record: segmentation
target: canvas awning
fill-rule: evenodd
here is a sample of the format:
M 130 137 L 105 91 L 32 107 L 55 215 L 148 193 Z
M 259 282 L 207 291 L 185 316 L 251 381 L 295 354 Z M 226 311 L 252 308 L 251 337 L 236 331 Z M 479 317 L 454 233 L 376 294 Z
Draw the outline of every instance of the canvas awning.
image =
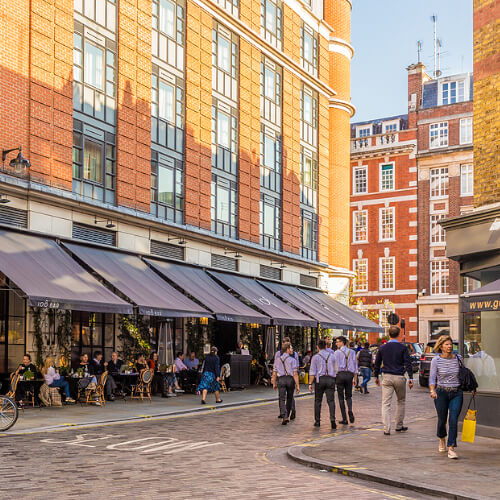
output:
M 462 295 L 461 306 L 461 312 L 467 312 L 498 311 L 500 310 L 500 279 L 499 279 L 484 286 Z
M 233 275 L 226 273 L 209 271 L 209 273 L 229 288 L 271 317 L 275 325 L 303 326 L 310 327 L 316 327 L 318 322 L 314 320 L 298 311 L 279 299 L 256 281 L 252 278 Z
M 137 305 L 139 314 L 170 317 L 206 317 L 211 315 L 208 311 L 194 302 L 170 285 L 148 266 L 137 256 L 122 252 L 90 247 L 82 245 L 65 243 L 64 245 L 79 259 L 87 265 L 101 277 Z
M 0 230 L 0 271 L 26 294 L 29 304 L 34 307 L 100 312 L 129 314 L 133 313 L 133 306 L 115 295 L 84 269 L 53 240 L 33 235 L 4 230 Z
M 246 305 L 228 292 L 213 280 L 203 269 L 186 265 L 174 264 L 164 261 L 149 259 L 145 259 L 150 265 L 154 267 L 157 271 L 197 300 L 213 313 L 218 320 L 232 322 L 256 323 L 266 325 L 270 324 L 270 318 L 265 316 Z

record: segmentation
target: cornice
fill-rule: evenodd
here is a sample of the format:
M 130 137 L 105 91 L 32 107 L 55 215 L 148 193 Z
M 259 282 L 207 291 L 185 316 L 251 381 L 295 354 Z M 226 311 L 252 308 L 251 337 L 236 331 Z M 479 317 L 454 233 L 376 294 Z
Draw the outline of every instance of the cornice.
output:
M 350 114 L 350 117 L 354 116 L 356 109 L 354 105 L 351 102 L 335 98 L 330 98 L 329 101 L 329 107 L 332 108 L 342 109 L 346 111 Z

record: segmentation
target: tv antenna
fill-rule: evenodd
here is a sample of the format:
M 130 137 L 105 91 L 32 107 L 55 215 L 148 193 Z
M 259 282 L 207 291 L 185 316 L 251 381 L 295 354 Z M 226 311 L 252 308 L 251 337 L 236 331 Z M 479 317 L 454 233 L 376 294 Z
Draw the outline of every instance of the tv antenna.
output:
M 437 15 L 433 14 L 430 18 L 433 23 L 433 35 L 434 57 L 434 66 L 433 77 L 435 78 L 439 77 L 442 73 L 439 67 L 440 65 L 440 50 L 442 46 L 442 42 L 437 36 Z
M 418 62 L 419 64 L 421 61 L 421 56 L 423 44 L 424 43 L 420 40 L 418 40 L 417 43 Z

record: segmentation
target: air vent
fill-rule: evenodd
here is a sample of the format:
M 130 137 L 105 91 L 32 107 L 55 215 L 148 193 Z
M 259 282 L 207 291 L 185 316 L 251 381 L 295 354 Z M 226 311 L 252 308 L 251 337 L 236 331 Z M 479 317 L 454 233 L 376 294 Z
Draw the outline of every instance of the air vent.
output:
M 273 267 L 272 266 L 260 265 L 260 275 L 261 277 L 275 280 L 282 280 L 282 273 L 281 269 Z
M 318 288 L 318 278 L 313 276 L 302 274 L 300 274 L 300 283 L 301 285 L 311 287 Z
M 184 248 L 178 245 L 152 240 L 151 239 L 150 248 L 151 254 L 177 260 L 185 260 L 184 252 Z
M 28 226 L 27 221 L 28 217 L 27 216 L 28 212 L 27 211 L 7 206 L 0 206 L 0 223 L 21 228 L 27 228 Z
M 101 244 L 103 245 L 116 246 L 116 233 L 112 231 L 108 231 L 103 229 L 84 225 L 83 224 L 73 223 L 72 236 L 75 239 Z
M 217 268 L 223 269 L 231 271 L 238 271 L 238 259 L 228 257 L 223 255 L 211 254 L 211 266 Z

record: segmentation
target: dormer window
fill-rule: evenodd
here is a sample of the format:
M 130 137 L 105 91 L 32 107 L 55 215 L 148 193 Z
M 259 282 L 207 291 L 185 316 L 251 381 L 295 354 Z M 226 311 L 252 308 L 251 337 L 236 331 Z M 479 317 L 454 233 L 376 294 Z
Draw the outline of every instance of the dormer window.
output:
M 456 81 L 450 81 L 441 83 L 441 90 L 440 94 L 441 98 L 441 104 L 443 105 L 452 104 L 465 101 L 466 90 L 465 87 L 465 80 L 458 80 Z
M 397 132 L 399 129 L 399 122 L 397 121 L 392 121 L 390 122 L 384 122 L 383 125 L 383 132 L 386 133 Z
M 358 127 L 356 131 L 357 133 L 357 137 L 360 138 L 367 137 L 372 135 L 372 129 L 371 125 L 369 126 Z

